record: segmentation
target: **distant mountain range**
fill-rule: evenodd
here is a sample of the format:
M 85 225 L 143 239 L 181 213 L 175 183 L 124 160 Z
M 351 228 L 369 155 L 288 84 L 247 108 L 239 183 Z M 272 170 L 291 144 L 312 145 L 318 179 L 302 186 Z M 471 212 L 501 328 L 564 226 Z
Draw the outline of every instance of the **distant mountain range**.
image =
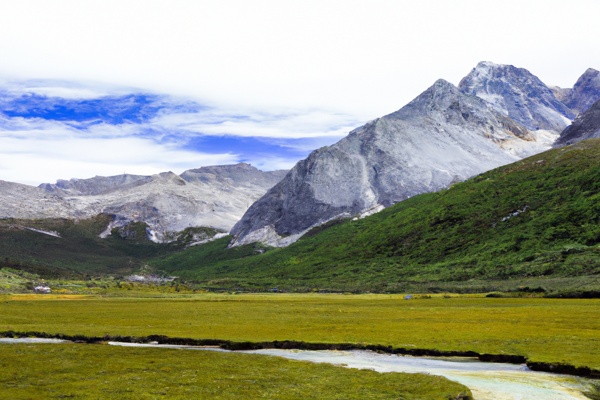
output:
M 435 191 L 485 171 L 549 149 L 580 110 L 600 99 L 597 70 L 588 69 L 572 89 L 550 88 L 525 69 L 481 61 L 456 87 L 441 79 L 399 111 L 373 121 L 353 131 L 345 138 L 334 145 L 316 150 L 296 165 L 286 177 L 252 205 L 232 230 L 233 246 L 259 241 L 274 246 L 285 246 L 292 243 L 313 227 L 338 218 L 358 218 L 420 193 Z
M 0 218 L 36 219 L 45 218 L 89 218 L 101 213 L 114 215 L 113 221 L 107 226 L 106 235 L 114 228 L 141 221 L 148 224 L 148 236 L 156 242 L 168 241 L 170 236 L 189 227 L 211 227 L 226 233 L 236 223 L 247 208 L 285 175 L 286 171 L 263 172 L 247 164 L 242 163 L 234 165 L 204 167 L 186 171 L 179 176 L 170 171 L 152 176 L 122 175 L 84 179 L 59 180 L 56 184 L 45 184 L 35 187 L 0 181 Z

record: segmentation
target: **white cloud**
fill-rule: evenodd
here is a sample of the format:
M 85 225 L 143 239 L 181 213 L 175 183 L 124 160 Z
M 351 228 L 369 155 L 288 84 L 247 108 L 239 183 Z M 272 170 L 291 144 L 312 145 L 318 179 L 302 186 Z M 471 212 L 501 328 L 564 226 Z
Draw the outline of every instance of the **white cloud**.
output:
M 135 137 L 81 137 L 53 122 L 41 129 L 39 122 L 37 127 L 29 130 L 11 131 L 0 131 L 0 176 L 5 180 L 33 185 L 45 182 L 54 182 L 57 178 L 66 179 L 74 177 L 83 178 L 98 175 L 106 176 L 127 173 L 146 175 L 167 171 L 180 173 L 187 169 L 208 165 L 230 164 L 238 162 L 238 156 L 230 153 L 218 154 L 209 154 L 181 149 L 175 145 L 157 143 L 150 139 Z
M 599 31 L 600 2 L 593 0 L 507 0 L 501 3 L 490 0 L 359 1 L 307 0 L 300 2 L 273 0 L 54 0 L 8 0 L 0 8 L 0 74 L 6 79 L 26 80 L 26 85 L 4 83 L 14 94 L 30 92 L 73 99 L 86 99 L 132 92 L 131 87 L 193 100 L 211 108 L 195 113 L 168 112 L 142 124 L 71 124 L 14 118 L 2 122 L 0 142 L 0 178 L 18 181 L 53 181 L 68 172 L 79 177 L 139 171 L 144 174 L 182 167 L 234 162 L 238 155 L 226 153 L 212 156 L 181 149 L 192 137 L 206 135 L 257 137 L 299 149 L 335 140 L 366 121 L 399 109 L 441 77 L 456 84 L 482 59 L 527 68 L 545 83 L 568 87 L 589 67 L 600 69 L 600 52 L 594 51 Z M 294 161 L 261 154 L 254 163 L 289 166 Z M 578 29 L 558 29 L 559 21 L 567 21 Z M 67 82 L 88 82 L 84 86 Z
M 332 143 L 349 132 L 356 124 L 348 115 L 312 110 L 301 113 L 285 114 L 283 110 L 276 114 L 251 113 L 247 115 L 238 114 L 249 110 L 222 110 L 191 105 L 191 109 L 198 108 L 198 112 L 174 113 L 182 103 L 178 99 L 159 98 L 158 103 L 165 108 L 157 110 L 157 116 L 145 122 L 116 124 L 47 120 L 42 118 L 0 117 L 0 179 L 36 185 L 42 182 L 53 182 L 57 179 L 82 178 L 97 175 L 113 175 L 125 172 L 145 175 L 170 170 L 179 173 L 186 169 L 203 166 L 246 161 L 263 170 L 288 169 L 294 165 L 300 156 L 315 148 Z M 200 148 L 189 143 L 195 138 L 205 136 L 252 138 L 254 147 L 259 154 L 239 148 L 239 154 L 235 150 L 215 152 L 209 147 Z M 109 112 L 113 111 L 110 107 L 120 108 L 121 103 L 106 103 Z M 46 88 L 41 81 L 32 91 L 37 94 L 37 87 Z M 66 88 L 81 89 L 77 85 L 69 83 Z M 19 86 L 15 84 L 12 91 L 18 94 Z M 54 85 L 56 93 L 60 93 L 60 85 Z M 266 146 L 262 150 L 259 142 L 264 142 Z
M 21 0 L 4 2 L 0 16 L 0 53 L 3 57 L 0 73 L 23 78 L 37 77 L 96 81 L 146 88 L 165 93 L 185 95 L 227 106 L 234 105 L 253 107 L 264 111 L 277 107 L 337 110 L 361 120 L 374 118 L 400 108 L 440 77 L 455 83 L 482 59 L 529 68 L 546 83 L 570 87 L 587 67 L 600 68 L 600 53 L 593 51 L 598 33 L 597 16 L 600 12 L 600 3 L 594 0 L 506 0 L 500 4 L 491 0 L 359 1 L 309 0 L 298 2 L 271 0 L 248 1 L 244 0 L 127 0 Z M 557 21 L 574 21 L 578 29 L 558 29 Z
M 235 113 L 212 110 L 212 112 L 206 112 L 162 115 L 152 120 L 149 125 L 159 129 L 174 130 L 190 134 L 211 135 L 222 135 L 248 137 L 293 138 L 341 137 L 362 123 L 351 116 L 332 112 L 309 110 L 302 113 L 298 111 L 292 114 L 261 114 L 253 113 L 242 115 Z

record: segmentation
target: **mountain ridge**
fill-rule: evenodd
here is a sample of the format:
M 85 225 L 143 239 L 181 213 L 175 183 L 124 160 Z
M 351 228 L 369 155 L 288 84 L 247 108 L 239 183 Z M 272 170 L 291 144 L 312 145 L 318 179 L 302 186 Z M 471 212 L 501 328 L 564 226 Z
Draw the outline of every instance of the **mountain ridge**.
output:
M 313 227 L 337 218 L 356 217 L 370 214 L 419 193 L 439 190 L 451 184 L 500 165 L 549 149 L 576 114 L 554 95 L 560 92 L 566 98 L 587 98 L 596 96 L 596 91 L 585 89 L 561 92 L 550 88 L 527 69 L 481 61 L 456 87 L 442 78 L 399 110 L 370 122 L 354 130 L 334 145 L 316 150 L 295 166 L 287 177 L 250 207 L 244 216 L 231 230 L 233 246 L 259 241 L 270 245 L 285 246 L 292 243 Z M 589 69 L 578 79 L 580 89 L 592 87 L 593 70 Z M 479 152 L 480 167 L 465 168 L 465 159 Z M 463 155 L 463 160 L 452 159 L 454 153 Z M 464 128 L 461 134 L 454 128 L 460 125 Z M 501 152 L 491 150 L 490 144 L 494 145 Z M 467 97 L 458 101 L 459 93 Z
M 534 134 L 478 97 L 467 95 L 446 80 L 438 80 L 429 88 L 399 110 L 359 127 L 335 144 L 315 151 L 306 159 L 299 162 L 283 180 L 249 208 L 244 216 L 231 230 L 233 246 L 257 241 L 278 246 L 288 245 L 312 227 L 336 218 L 360 215 L 378 210 L 420 193 L 439 190 L 451 184 L 487 170 L 550 148 L 551 142 L 541 143 Z
M 557 98 L 549 87 L 544 84 L 540 79 L 524 68 L 518 68 L 511 65 L 502 65 L 489 62 L 480 62 L 471 72 L 460 81 L 458 87 L 465 93 L 477 96 L 487 101 L 507 116 L 531 130 L 549 130 L 558 133 L 564 129 L 575 116 L 575 113 Z
M 114 214 L 115 218 L 110 228 L 120 227 L 135 222 L 147 222 L 149 229 L 148 236 L 157 241 L 166 241 L 174 233 L 190 227 L 206 226 L 226 232 L 236 223 L 248 206 L 282 178 L 288 171 L 277 171 L 263 172 L 246 163 L 232 165 L 203 167 L 186 171 L 179 176 L 170 171 L 148 176 L 126 174 L 107 177 L 98 176 L 87 179 L 58 180 L 55 184 L 44 183 L 36 187 L 18 184 L 2 183 L 9 188 L 0 197 L 0 216 L 7 218 L 90 218 L 99 214 Z

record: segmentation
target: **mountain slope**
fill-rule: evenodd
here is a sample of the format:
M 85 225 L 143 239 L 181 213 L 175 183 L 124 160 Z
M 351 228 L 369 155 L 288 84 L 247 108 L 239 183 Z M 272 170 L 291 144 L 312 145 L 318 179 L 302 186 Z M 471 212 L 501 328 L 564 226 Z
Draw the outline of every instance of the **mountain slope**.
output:
M 575 113 L 560 101 L 556 97 L 552 90 L 527 70 L 522 68 L 517 68 L 511 65 L 501 65 L 488 62 L 480 62 L 459 84 L 460 90 L 468 94 L 477 96 L 491 103 L 501 112 L 531 130 L 549 130 L 559 134 L 571 121 L 575 117 Z
M 65 218 L 73 216 L 73 212 L 67 201 L 53 193 L 50 193 L 42 189 L 26 185 L 10 182 L 0 180 L 0 218 Z
M 565 129 L 555 143 L 555 147 L 558 147 L 579 142 L 583 140 L 600 137 L 600 100 L 591 106 L 588 110 L 581 114 L 574 120 L 572 124 Z
M 577 80 L 577 81 L 567 97 L 563 102 L 577 114 L 587 111 L 596 101 L 600 100 L 600 71 L 590 68 Z
M 85 274 L 96 276 L 107 274 L 128 274 L 141 266 L 145 259 L 184 247 L 184 243 L 161 244 L 153 243 L 146 238 L 146 225 L 138 223 L 119 230 L 118 227 L 109 238 L 103 239 L 99 236 L 114 219 L 109 215 L 99 215 L 93 218 L 75 220 L 62 218 L 30 219 L 0 219 L 0 267 L 9 267 L 38 274 L 45 277 L 70 276 Z
M 538 144 L 527 129 L 503 115 L 478 97 L 465 95 L 450 83 L 440 80 L 399 111 L 373 121 L 355 130 L 336 144 L 315 151 L 306 159 L 298 163 L 286 177 L 249 208 L 245 215 L 232 229 L 233 246 L 258 241 L 278 246 L 290 244 L 310 228 L 333 218 L 354 216 L 375 211 L 420 193 L 439 190 L 453 183 L 498 166 L 544 150 L 549 147 L 549 143 Z
M 543 153 L 488 172 L 439 192 L 420 195 L 399 203 L 369 217 L 316 228 L 295 243 L 285 248 L 273 249 L 262 254 L 250 245 L 227 249 L 227 238 L 150 262 L 155 266 L 188 279 L 196 279 L 212 285 L 264 288 L 275 286 L 288 290 L 304 290 L 312 288 L 343 290 L 401 291 L 416 287 L 427 290 L 448 285 L 476 290 L 491 290 L 495 287 L 515 288 L 525 281 L 564 290 L 569 285 L 582 285 L 578 288 L 600 288 L 600 139 L 593 139 Z

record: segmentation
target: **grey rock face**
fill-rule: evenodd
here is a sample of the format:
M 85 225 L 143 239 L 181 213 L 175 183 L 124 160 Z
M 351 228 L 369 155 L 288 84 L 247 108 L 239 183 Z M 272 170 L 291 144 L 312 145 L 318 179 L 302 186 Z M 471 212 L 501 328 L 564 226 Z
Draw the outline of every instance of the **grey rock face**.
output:
M 22 218 L 27 219 L 50 218 L 66 218 L 76 214 L 65 200 L 53 193 L 48 192 L 42 189 L 26 185 L 10 182 L 0 180 L 0 218 Z
M 549 130 L 559 134 L 570 122 L 575 117 L 575 113 L 559 100 L 556 97 L 553 91 L 527 70 L 522 68 L 517 68 L 511 65 L 501 65 L 488 62 L 480 62 L 459 84 L 459 88 L 465 93 L 477 96 L 489 102 L 500 111 L 514 120 L 531 130 Z
M 97 176 L 93 178 L 85 179 L 58 180 L 55 184 L 44 183 L 38 186 L 47 191 L 65 195 L 69 194 L 74 195 L 97 195 L 109 192 L 128 185 L 141 185 L 149 181 L 151 177 L 136 175 L 125 174 L 108 177 Z
M 115 214 L 115 226 L 123 226 L 130 222 L 146 222 L 151 230 L 151 237 L 157 241 L 166 240 L 172 232 L 177 232 L 189 227 L 207 226 L 227 231 L 238 221 L 249 206 L 269 189 L 282 179 L 286 171 L 263 172 L 247 164 L 205 167 L 184 172 L 181 176 L 168 172 L 150 176 L 124 175 L 83 179 L 60 180 L 55 184 L 42 184 L 38 188 L 7 182 L 0 182 L 0 217 L 37 218 L 86 218 L 102 213 Z
M 572 89 L 573 88 L 563 88 L 556 86 L 552 86 L 548 87 L 550 88 L 557 99 L 565 104 L 568 100 L 571 95 Z
M 447 187 L 452 183 L 545 149 L 526 128 L 507 117 L 478 97 L 466 95 L 446 81 L 440 80 L 399 111 L 373 121 L 353 131 L 338 143 L 315 151 L 294 167 L 286 177 L 249 208 L 245 215 L 231 230 L 233 237 L 232 246 L 258 241 L 278 246 L 286 245 L 294 241 L 309 228 L 334 218 L 357 216 L 375 211 L 420 193 L 434 191 Z
M 600 100 L 600 72 L 590 67 L 577 81 L 567 97 L 564 101 L 566 105 L 572 109 L 577 114 L 587 111 L 596 101 Z
M 555 143 L 554 147 L 559 147 L 579 142 L 583 140 L 600 137 L 600 100 L 595 103 L 586 111 L 578 116 L 571 125 L 566 128 Z
M 203 167 L 186 171 L 179 176 L 187 182 L 220 183 L 239 186 L 251 186 L 272 187 L 282 179 L 288 171 L 278 170 L 280 171 L 270 171 L 264 172 L 257 169 L 246 163 L 239 163 L 234 165 L 216 166 L 211 166 Z

